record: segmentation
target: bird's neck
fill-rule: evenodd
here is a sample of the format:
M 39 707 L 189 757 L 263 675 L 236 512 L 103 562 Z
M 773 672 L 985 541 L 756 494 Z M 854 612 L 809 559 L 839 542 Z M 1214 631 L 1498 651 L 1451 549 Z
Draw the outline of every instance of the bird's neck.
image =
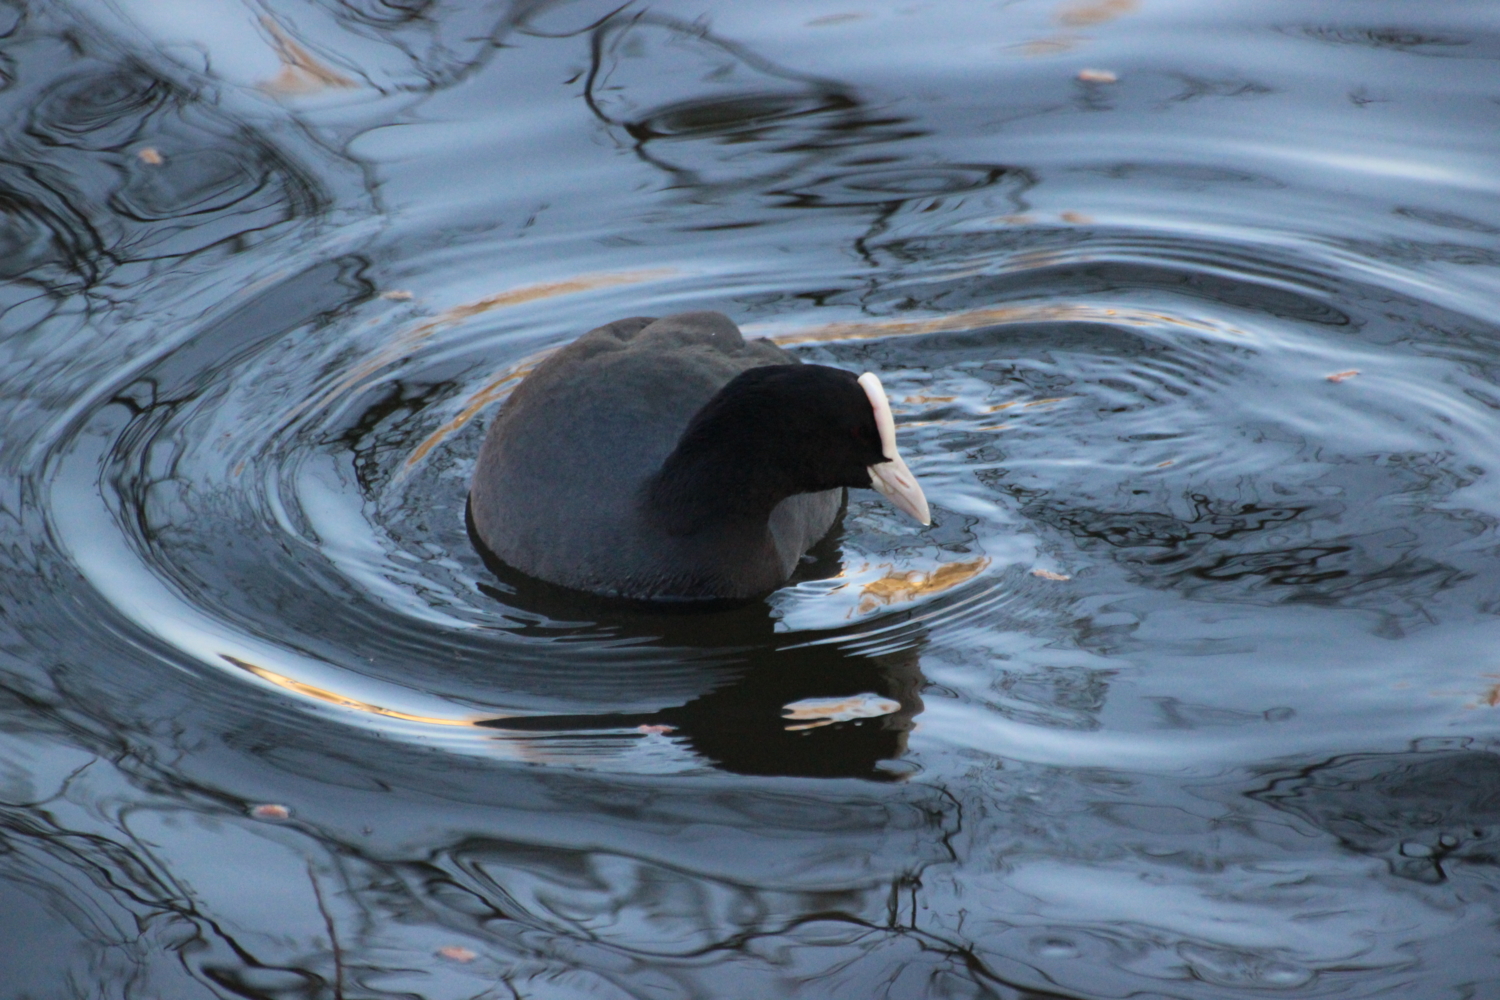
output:
M 837 392 L 853 393 L 861 405 L 868 405 L 848 374 L 817 366 L 786 365 L 751 368 L 730 381 L 691 419 L 673 451 L 647 483 L 642 500 L 648 517 L 661 529 L 674 536 L 696 536 L 707 531 L 748 541 L 764 539 L 772 512 L 780 502 L 794 495 L 846 485 L 847 469 L 842 476 L 828 470 L 825 409 L 828 399 Z
M 656 475 L 648 481 L 644 498 L 651 519 L 669 534 L 680 537 L 703 534 L 757 538 L 765 532 L 773 509 L 783 500 L 801 491 L 766 449 L 718 449 L 699 441 L 697 447 L 680 448 L 671 454 Z

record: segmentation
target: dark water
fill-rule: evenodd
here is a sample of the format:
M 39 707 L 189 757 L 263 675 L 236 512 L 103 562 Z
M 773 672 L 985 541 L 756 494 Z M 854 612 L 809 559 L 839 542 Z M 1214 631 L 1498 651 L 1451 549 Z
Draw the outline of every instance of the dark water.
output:
M 1500 180 L 1500 27 L 1491 4 L 1110 1 L 890 4 L 345 0 L 3 2 L 0 13 L 0 998 L 99 998 L 1416 997 L 1500 997 L 1500 434 Z M 493 406 L 540 353 L 605 320 L 715 308 L 815 361 L 882 373 L 937 523 L 919 531 L 867 491 L 853 492 L 840 532 L 767 601 L 707 616 L 654 615 L 594 605 L 490 571 L 468 545 L 462 496 Z

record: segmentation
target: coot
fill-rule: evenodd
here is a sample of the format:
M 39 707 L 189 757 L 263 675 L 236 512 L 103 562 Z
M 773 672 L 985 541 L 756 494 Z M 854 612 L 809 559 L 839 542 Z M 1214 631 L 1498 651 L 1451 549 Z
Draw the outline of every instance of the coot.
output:
M 769 591 L 787 580 L 802 554 L 828 532 L 840 509 L 844 487 L 874 487 L 923 525 L 931 522 L 925 496 L 896 449 L 893 417 L 878 377 L 804 363 L 767 340 L 746 341 L 728 316 L 707 311 L 617 320 L 590 332 L 546 359 L 519 384 L 486 434 L 470 489 L 470 514 L 480 542 L 508 565 L 549 583 L 603 595 L 661 601 L 747 598 Z

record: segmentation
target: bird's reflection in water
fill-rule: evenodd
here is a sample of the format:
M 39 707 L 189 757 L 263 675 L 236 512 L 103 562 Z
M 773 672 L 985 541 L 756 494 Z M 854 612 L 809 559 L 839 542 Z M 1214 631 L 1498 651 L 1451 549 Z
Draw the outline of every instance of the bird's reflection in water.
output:
M 689 606 L 613 601 L 558 587 L 522 575 L 485 550 L 469 524 L 471 541 L 506 591 L 494 589 L 491 594 L 508 605 L 557 620 L 589 623 L 590 630 L 607 630 L 616 640 L 662 650 L 662 658 L 712 665 L 701 673 L 701 695 L 659 710 L 535 715 L 490 719 L 478 724 L 508 733 L 597 739 L 603 733 L 636 740 L 643 733 L 659 733 L 679 740 L 704 760 L 725 771 L 754 775 L 897 780 L 914 770 L 900 759 L 921 707 L 920 632 L 897 649 L 870 654 L 851 651 L 835 641 L 808 641 L 808 634 L 779 632 L 767 602 L 700 602 Z M 830 577 L 839 573 L 838 527 L 812 550 L 792 582 Z

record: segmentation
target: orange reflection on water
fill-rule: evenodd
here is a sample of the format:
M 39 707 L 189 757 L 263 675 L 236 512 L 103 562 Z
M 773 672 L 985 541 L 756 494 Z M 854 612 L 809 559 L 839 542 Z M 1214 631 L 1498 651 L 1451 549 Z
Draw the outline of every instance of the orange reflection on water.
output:
M 1073 303 L 1048 303 L 984 308 L 920 320 L 884 320 L 840 322 L 774 334 L 769 337 L 775 343 L 785 345 L 826 341 L 863 339 L 962 331 L 1006 324 L 1067 321 L 1078 322 L 1086 321 L 1136 326 L 1161 324 L 1224 333 L 1222 328 L 1198 321 L 1151 310 L 1110 308 Z
M 673 268 L 656 269 L 593 274 L 557 281 L 524 286 L 448 309 L 430 322 L 434 326 L 449 325 L 489 311 L 533 301 L 623 284 L 631 284 L 668 276 L 677 273 Z
M 822 727 L 839 722 L 882 717 L 900 711 L 901 705 L 896 701 L 867 692 L 843 698 L 825 699 L 805 699 L 782 706 L 781 715 L 788 722 L 784 727 L 786 731 L 798 731 Z
M 1056 16 L 1058 22 L 1069 27 L 1083 27 L 1107 22 L 1134 11 L 1138 6 L 1138 0 L 1083 0 L 1083 2 L 1070 3 L 1061 8 Z
M 442 425 L 415 448 L 404 464 L 403 471 L 420 462 L 430 451 L 450 434 L 464 425 L 486 406 L 507 396 L 551 351 L 529 358 L 523 366 L 504 373 L 473 394 L 460 412 Z
M 899 572 L 890 567 L 885 575 L 862 586 L 857 612 L 864 615 L 880 607 L 912 601 L 920 597 L 948 590 L 976 577 L 991 562 L 986 556 L 971 560 L 942 564 L 930 571 L 911 570 Z
M 1076 397 L 1053 397 L 1036 400 L 1012 400 L 1007 402 L 986 407 L 983 412 L 990 413 L 998 412 L 1012 407 L 1019 406 L 1026 408 L 1032 408 L 1064 401 L 1071 399 Z
M 1079 45 L 1085 39 L 1075 34 L 1057 34 L 1024 42 L 1015 47 L 1028 57 L 1042 57 L 1060 54 L 1068 51 Z
M 769 338 L 780 345 L 787 345 L 831 340 L 860 339 L 965 330 L 1004 323 L 1051 321 L 1083 318 L 1085 312 L 1091 318 L 1101 310 L 1069 304 L 1051 304 L 986 308 L 922 320 L 886 320 L 832 323 L 774 336 Z
M 562 281 L 525 286 L 452 308 L 417 329 L 425 336 L 442 326 L 454 324 L 492 310 L 552 297 L 617 285 L 641 282 L 674 274 L 672 268 L 588 275 Z M 549 349 L 527 357 L 520 365 L 507 370 L 471 396 L 463 409 L 419 444 L 405 462 L 404 468 L 409 468 L 417 463 L 450 434 L 464 425 L 489 404 L 503 398 L 553 350 Z
M 261 84 L 261 89 L 269 93 L 287 95 L 309 94 L 326 89 L 353 89 L 359 85 L 355 80 L 338 72 L 315 58 L 272 19 L 262 16 L 261 23 L 270 34 L 282 67 L 277 76 Z
M 670 268 L 585 275 L 564 280 L 523 286 L 453 307 L 398 334 L 393 341 L 347 371 L 339 380 L 320 395 L 306 400 L 291 409 L 284 421 L 289 423 L 306 410 L 323 408 L 334 399 L 360 386 L 366 379 L 407 356 L 422 342 L 439 330 L 493 310 L 553 297 L 617 285 L 640 282 L 674 273 Z M 453 428 L 438 431 L 443 436 Z M 466 415 L 455 427 L 468 420 Z
M 470 727 L 474 725 L 473 721 L 457 719 L 418 715 L 376 705 L 333 692 L 286 676 L 228 654 L 220 653 L 223 659 L 263 680 L 289 691 L 324 703 L 399 720 L 437 725 Z

